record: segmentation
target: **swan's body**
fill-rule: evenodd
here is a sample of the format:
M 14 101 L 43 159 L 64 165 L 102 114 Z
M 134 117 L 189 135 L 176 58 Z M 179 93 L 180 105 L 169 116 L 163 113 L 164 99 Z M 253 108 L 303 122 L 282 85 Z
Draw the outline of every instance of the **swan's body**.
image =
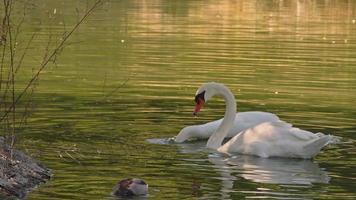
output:
M 254 155 L 262 157 L 280 157 L 303 158 L 311 158 L 315 156 L 320 152 L 321 148 L 328 144 L 332 140 L 331 136 L 320 133 L 315 134 L 311 132 L 292 127 L 292 125 L 284 122 L 264 122 L 252 128 L 247 129 L 241 132 L 226 143 L 218 148 L 217 151 L 228 153 L 235 152 L 237 153 Z
M 281 120 L 274 114 L 266 112 L 254 111 L 250 111 L 248 112 L 240 112 L 236 114 L 233 127 L 229 131 L 226 137 L 230 138 L 242 131 L 255 126 L 264 122 L 275 122 Z M 175 142 L 180 143 L 193 138 L 201 139 L 205 139 L 210 137 L 217 129 L 221 123 L 224 118 L 217 120 L 205 124 L 189 126 L 183 128 L 175 138 Z
M 199 112 L 200 108 L 212 97 L 216 95 L 223 97 L 225 100 L 226 106 L 226 110 L 224 118 L 215 132 L 212 134 L 207 143 L 208 148 L 217 150 L 226 153 L 237 153 L 253 155 L 264 157 L 282 157 L 305 158 L 312 158 L 320 152 L 321 148 L 328 144 L 332 140 L 332 136 L 321 133 L 314 133 L 296 128 L 289 124 L 282 121 L 265 122 L 242 131 L 232 138 L 222 146 L 223 139 L 228 135 L 229 131 L 233 128 L 236 115 L 236 105 L 234 96 L 226 86 L 216 83 L 208 83 L 201 86 L 198 90 L 196 96 L 196 100 L 197 104 L 195 112 Z

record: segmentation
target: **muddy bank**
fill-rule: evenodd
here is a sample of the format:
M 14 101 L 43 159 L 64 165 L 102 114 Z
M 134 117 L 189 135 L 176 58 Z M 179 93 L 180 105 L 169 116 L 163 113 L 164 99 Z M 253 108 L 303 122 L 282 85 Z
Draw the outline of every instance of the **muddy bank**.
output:
M 37 161 L 18 150 L 12 149 L 4 142 L 4 138 L 0 137 L 0 197 L 3 196 L 11 197 L 24 198 L 28 192 L 35 188 L 40 184 L 45 182 L 49 180 L 51 176 L 51 170 L 41 164 Z

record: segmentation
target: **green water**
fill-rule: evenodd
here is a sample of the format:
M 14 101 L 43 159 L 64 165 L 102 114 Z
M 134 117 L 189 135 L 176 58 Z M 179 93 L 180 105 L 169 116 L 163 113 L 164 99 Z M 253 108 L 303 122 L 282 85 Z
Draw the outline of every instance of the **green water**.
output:
M 49 66 L 41 76 L 33 97 L 33 112 L 25 129 L 21 129 L 19 147 L 53 169 L 54 176 L 50 181 L 28 195 L 28 199 L 112 199 L 110 192 L 117 181 L 126 177 L 140 177 L 150 185 L 150 194 L 147 199 L 241 199 L 245 198 L 302 199 L 355 199 L 356 131 L 356 2 L 349 0 L 320 1 L 266 0 L 212 1 L 205 0 L 181 1 L 145 1 L 123 0 L 107 2 L 97 9 L 71 38 L 70 43 L 58 57 L 57 64 Z M 274 113 L 297 127 L 311 131 L 318 131 L 342 137 L 342 143 L 325 148 L 314 160 L 266 159 L 237 155 L 229 157 L 206 150 L 204 141 L 180 145 L 164 143 L 165 139 L 175 136 L 184 126 L 207 122 L 220 118 L 224 111 L 224 103 L 217 98 L 208 103 L 198 119 L 192 116 L 194 95 L 197 88 L 206 81 L 220 82 L 229 86 L 236 96 L 239 111 L 261 110 Z M 33 32 L 37 33 L 18 79 L 18 88 L 39 64 L 50 34 L 54 44 L 62 33 L 71 27 L 87 7 L 87 1 L 35 1 L 27 15 L 23 31 L 23 38 L 28 38 Z M 198 190 L 193 185 L 201 185 Z

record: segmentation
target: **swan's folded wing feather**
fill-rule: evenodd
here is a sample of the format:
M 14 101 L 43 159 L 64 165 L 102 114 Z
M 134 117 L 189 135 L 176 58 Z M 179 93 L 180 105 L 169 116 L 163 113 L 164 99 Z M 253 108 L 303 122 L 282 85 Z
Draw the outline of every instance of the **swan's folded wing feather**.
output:
M 275 133 L 284 134 L 286 135 L 281 135 L 278 137 L 283 138 L 281 137 L 286 138 L 284 137 L 289 136 L 292 137 L 288 140 L 295 141 L 299 140 L 303 141 L 307 141 L 312 140 L 318 137 L 318 136 L 311 132 L 307 131 L 295 127 L 294 128 L 292 124 L 284 122 L 285 121 L 277 121 L 275 122 L 271 122 L 264 124 L 264 126 L 262 130 L 258 131 L 261 132 L 263 135 L 263 129 L 270 131 L 268 132 Z
M 315 134 L 311 132 L 299 129 L 299 128 L 292 127 L 289 131 L 290 134 L 296 138 L 300 140 L 308 141 L 318 138 L 318 135 Z

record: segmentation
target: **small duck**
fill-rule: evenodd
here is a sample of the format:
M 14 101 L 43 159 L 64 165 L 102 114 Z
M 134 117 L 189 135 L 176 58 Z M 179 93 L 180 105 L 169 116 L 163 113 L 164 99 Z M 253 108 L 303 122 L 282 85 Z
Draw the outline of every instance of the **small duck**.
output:
M 148 184 L 144 183 L 146 182 L 141 179 L 135 178 L 127 178 L 118 182 L 117 184 L 113 189 L 113 190 L 112 194 L 116 196 L 127 197 L 134 196 L 138 196 L 147 195 L 148 193 Z

